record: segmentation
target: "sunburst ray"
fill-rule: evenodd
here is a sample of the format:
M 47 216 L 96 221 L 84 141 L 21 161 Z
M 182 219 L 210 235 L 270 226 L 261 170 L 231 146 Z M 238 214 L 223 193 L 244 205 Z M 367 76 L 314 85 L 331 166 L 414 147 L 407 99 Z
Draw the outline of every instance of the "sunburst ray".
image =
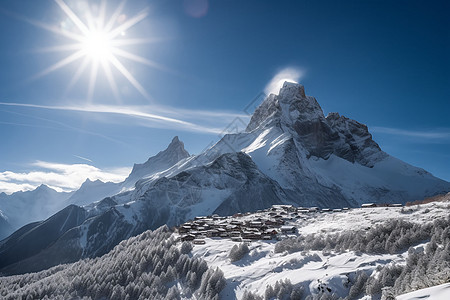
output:
M 36 26 L 64 37 L 75 42 L 38 49 L 37 52 L 61 52 L 74 51 L 66 57 L 56 62 L 33 77 L 33 79 L 41 77 L 60 69 L 79 60 L 83 60 L 75 71 L 66 89 L 66 94 L 77 84 L 84 73 L 88 73 L 87 94 L 87 100 L 92 101 L 95 92 L 98 76 L 105 76 L 110 89 L 116 100 L 120 101 L 120 94 L 114 73 L 120 74 L 125 79 L 146 99 L 150 99 L 149 94 L 143 86 L 119 59 L 121 58 L 157 69 L 171 72 L 171 70 L 156 62 L 125 50 L 120 47 L 157 42 L 162 39 L 148 38 L 123 38 L 122 34 L 132 28 L 148 16 L 148 9 L 144 9 L 124 21 L 122 19 L 124 7 L 127 1 L 123 0 L 114 10 L 111 16 L 107 17 L 106 12 L 107 0 L 102 0 L 94 16 L 90 7 L 83 11 L 83 15 L 77 13 L 63 0 L 53 0 L 64 14 L 66 19 L 74 25 L 68 28 L 45 24 L 39 21 L 26 19 L 26 21 Z

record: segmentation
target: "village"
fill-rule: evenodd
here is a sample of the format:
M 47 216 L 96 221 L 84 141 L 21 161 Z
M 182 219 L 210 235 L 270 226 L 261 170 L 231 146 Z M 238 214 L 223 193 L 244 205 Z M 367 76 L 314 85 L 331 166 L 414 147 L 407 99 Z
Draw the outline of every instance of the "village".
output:
M 177 228 L 181 241 L 190 241 L 194 244 L 206 244 L 205 237 L 212 238 L 221 238 L 230 239 L 236 242 L 244 242 L 248 243 L 258 240 L 279 240 L 297 234 L 296 219 L 304 218 L 306 214 L 327 213 L 348 210 L 348 208 L 338 209 L 320 209 L 317 207 L 306 208 L 289 205 L 273 205 L 272 207 L 264 210 L 259 210 L 254 213 L 238 213 L 232 216 L 224 217 L 216 215 L 206 216 L 199 216 L 190 221 L 184 223 Z
M 248 212 L 244 213 L 238 213 L 228 217 L 218 215 L 204 216 L 198 216 L 191 220 L 184 223 L 176 228 L 181 241 L 189 241 L 195 244 L 206 244 L 205 238 L 217 238 L 230 239 L 235 242 L 242 242 L 249 243 L 253 241 L 262 240 L 270 241 L 273 240 L 279 240 L 297 235 L 297 228 L 298 224 L 297 220 L 309 217 L 313 214 L 322 213 L 331 213 L 351 210 L 350 208 L 334 209 L 311 207 L 307 208 L 303 207 L 296 207 L 292 205 L 273 205 L 272 207 L 252 213 Z M 386 204 L 364 203 L 360 208 L 387 207 L 401 207 L 401 204 Z

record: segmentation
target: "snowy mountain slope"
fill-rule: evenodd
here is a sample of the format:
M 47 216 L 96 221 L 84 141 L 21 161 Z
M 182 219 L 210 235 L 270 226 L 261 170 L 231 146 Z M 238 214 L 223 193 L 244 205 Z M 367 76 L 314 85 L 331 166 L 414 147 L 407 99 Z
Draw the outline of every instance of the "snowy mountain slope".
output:
M 401 295 L 396 297 L 397 300 L 417 300 L 421 299 L 440 300 L 448 300 L 450 296 L 450 283 L 446 283 L 444 284 L 416 291 Z
M 6 230 L 7 234 L 10 234 L 14 230 L 26 224 L 45 219 L 62 209 L 66 206 L 66 200 L 70 197 L 72 193 L 58 192 L 45 185 L 41 185 L 34 190 L 23 192 L 21 191 L 8 195 L 4 193 L 0 193 L 0 209 L 6 217 L 10 226 L 10 230 Z M 0 231 L 5 230 L 0 223 Z M 4 237 L 0 235 L 0 240 Z
M 78 190 L 68 193 L 62 192 L 58 192 L 44 185 L 42 185 L 32 191 L 22 192 L 17 192 L 10 195 L 3 193 L 0 194 L 0 210 L 2 210 L 4 218 L 0 215 L 0 240 L 4 238 L 26 224 L 46 219 L 65 207 L 72 204 L 83 206 L 117 194 L 124 190 L 133 188 L 135 183 L 142 178 L 165 170 L 184 158 L 189 157 L 189 153 L 184 148 L 184 144 L 175 136 L 172 141 L 165 150 L 150 158 L 144 164 L 135 164 L 133 170 L 125 181 L 120 183 L 107 182 L 103 182 L 99 180 L 91 181 L 88 177 Z M 5 222 L 7 218 L 10 222 Z
M 269 147 L 263 145 L 272 145 L 282 136 L 284 141 L 288 135 L 292 140 L 290 156 L 299 159 L 286 161 L 287 153 L 277 159 L 278 168 L 272 176 L 278 180 L 283 188 L 301 194 L 305 188 L 315 191 L 327 186 L 335 196 L 320 199 L 330 207 L 344 206 L 340 199 L 345 198 L 349 203 L 358 204 L 365 202 L 404 202 L 449 191 L 450 183 L 434 177 L 422 169 L 411 166 L 384 153 L 373 140 L 366 126 L 332 112 L 326 118 L 314 97 L 306 96 L 302 85 L 286 82 L 278 95 L 271 95 L 256 110 L 247 129 L 248 133 L 259 136 L 276 127 L 280 131 L 279 135 L 263 137 L 258 145 L 242 149 L 253 158 L 257 165 L 265 164 L 264 158 L 281 145 Z M 307 185 L 302 185 L 304 178 L 309 181 Z M 285 178 L 289 176 L 296 179 L 290 181 Z
M 283 192 L 277 183 L 262 173 L 245 153 L 224 154 L 210 164 L 193 168 L 169 178 L 164 177 L 151 182 L 143 181 L 136 184 L 135 190 L 125 192 L 78 209 L 85 211 L 86 218 L 61 232 L 57 239 L 43 247 L 31 257 L 17 264 L 0 264 L 0 271 L 8 274 L 21 273 L 35 271 L 65 262 L 72 262 L 85 257 L 95 257 L 105 254 L 121 241 L 149 229 L 155 229 L 165 224 L 173 226 L 196 216 L 216 213 L 223 214 L 232 214 L 253 209 L 262 209 L 276 203 L 281 203 L 284 197 Z M 53 224 L 54 228 L 60 228 L 65 221 L 60 219 L 59 223 Z M 21 237 L 28 242 L 32 241 L 34 237 L 26 236 Z M 16 247 L 20 247 L 21 243 L 17 243 Z
M 202 245 L 194 245 L 193 255 L 207 261 L 209 267 L 219 267 L 224 273 L 227 280 L 227 285 L 221 295 L 221 299 L 241 299 L 246 291 L 263 297 L 267 286 L 275 287 L 277 281 L 289 279 L 292 285 L 302 288 L 303 298 L 309 295 L 319 295 L 326 292 L 330 289 L 329 295 L 334 294 L 340 298 L 349 295 L 351 288 L 355 283 L 357 274 L 363 270 L 368 277 L 380 275 L 378 267 L 391 266 L 395 264 L 402 266 L 406 264 L 409 254 L 407 248 L 399 253 L 374 253 L 356 252 L 352 250 L 342 251 L 335 251 L 331 249 L 307 250 L 290 252 L 286 251 L 276 252 L 276 241 L 251 241 L 249 245 L 249 253 L 237 262 L 231 262 L 229 256 L 232 247 L 239 244 L 230 239 L 214 238 L 205 238 L 206 243 Z M 374 228 L 391 220 L 400 220 L 420 225 L 429 224 L 448 218 L 449 200 L 424 205 L 405 208 L 386 207 L 374 208 L 362 208 L 339 212 L 315 213 L 303 214 L 301 218 L 287 222 L 298 229 L 297 236 L 305 236 L 343 233 Z M 241 221 L 254 220 L 260 217 L 264 217 L 264 213 L 257 213 L 252 215 L 235 219 Z M 413 245 L 416 251 L 426 251 L 428 240 Z M 379 299 L 379 295 L 363 297 L 361 293 L 357 299 Z M 438 291 L 448 296 L 448 289 L 443 285 Z M 397 299 L 412 299 L 405 296 L 401 296 Z
M 13 228 L 11 226 L 8 221 L 8 219 L 0 209 L 0 240 L 7 236 L 11 233 L 13 232 Z
M 382 151 L 369 132 L 367 126 L 335 113 L 330 113 L 325 117 L 320 106 L 314 97 L 306 96 L 303 85 L 285 82 L 278 95 L 270 94 L 255 111 L 245 132 L 225 135 L 221 140 L 203 153 L 183 159 L 171 168 L 147 178 L 148 183 L 163 177 L 170 177 L 188 169 L 210 163 L 219 156 L 228 153 L 243 152 L 249 155 L 261 171 L 280 184 L 286 197 L 283 201 L 303 206 L 338 207 L 355 207 L 367 202 L 386 203 L 403 203 L 450 191 L 450 183 L 435 177 L 426 171 L 403 162 Z
M 80 225 L 86 218 L 86 211 L 83 209 L 74 205 L 70 205 L 45 221 L 31 223 L 22 227 L 7 238 L 0 242 L 0 270 L 9 265 L 20 263 L 27 267 L 31 267 L 26 259 L 35 255 L 54 243 L 70 229 Z M 54 257 L 51 257 L 39 262 L 44 264 Z
M 185 244 L 176 243 L 174 235 L 165 226 L 153 232 L 147 232 L 122 242 L 107 254 L 94 260 L 82 260 L 73 264 L 62 265 L 43 272 L 2 278 L 0 295 L 6 299 L 20 298 L 32 294 L 37 297 L 62 295 L 66 298 L 87 296 L 94 298 L 123 299 L 128 296 L 135 300 L 140 297 L 151 298 L 167 294 L 166 299 L 177 299 L 177 295 L 181 295 L 181 299 L 208 299 L 212 297 L 187 291 L 187 285 L 200 291 L 214 290 L 220 293 L 220 299 L 242 299 L 252 293 L 253 297 L 273 295 L 271 299 L 304 299 L 309 296 L 317 297 L 312 299 L 335 299 L 348 296 L 353 299 L 379 299 L 382 286 L 376 284 L 377 280 L 391 286 L 400 279 L 410 282 L 411 278 L 402 278 L 403 271 L 412 267 L 401 267 L 411 262 L 411 256 L 426 256 L 428 252 L 443 248 L 443 240 L 431 239 L 438 243 L 436 248 L 429 240 L 414 243 L 410 250 L 393 253 L 327 249 L 296 251 L 276 251 L 276 241 L 253 241 L 249 243 L 249 253 L 237 261 L 231 262 L 229 256 L 231 248 L 239 244 L 228 239 L 205 238 L 205 245 L 193 245 L 193 250 Z M 390 207 L 355 209 L 339 212 L 303 213 L 301 218 L 290 222 L 300 230 L 298 236 L 321 235 L 338 232 L 343 233 L 373 228 L 399 218 L 407 224 L 438 224 L 448 220 L 449 200 L 422 205 L 402 208 Z M 402 295 L 396 299 L 422 299 L 427 296 L 431 299 L 448 299 L 448 283 L 434 287 Z M 214 289 L 217 279 L 211 277 L 208 285 L 203 275 L 199 278 L 194 276 L 218 267 L 221 271 L 216 271 L 221 282 L 219 289 Z M 263 212 L 237 218 L 241 220 L 251 220 L 264 216 Z M 436 232 L 448 241 L 448 232 L 440 228 Z M 149 293 L 148 287 L 157 288 L 160 292 Z M 426 281 L 433 279 L 426 274 L 424 278 L 413 279 Z M 110 198 L 103 205 L 115 205 Z M 343 226 L 337 226 L 331 221 Z M 395 271 L 390 273 L 386 269 Z
M 87 205 L 100 200 L 106 197 L 114 195 L 120 192 L 122 188 L 122 183 L 104 182 L 98 180 L 92 181 L 88 178 L 80 187 L 78 190 L 74 191 L 72 195 L 66 200 L 66 205 L 74 204 L 80 206 Z
M 37 298 L 60 296 L 64 298 L 83 297 L 115 299 L 139 299 L 210 299 L 214 297 L 201 292 L 212 291 L 219 293 L 219 299 L 242 299 L 247 293 L 247 299 L 336 299 L 341 296 L 353 299 L 380 299 L 381 287 L 375 282 L 385 282 L 389 287 L 402 278 L 403 271 L 415 266 L 401 267 L 411 262 L 411 256 L 427 256 L 427 252 L 437 248 L 442 249 L 442 240 L 431 238 L 438 243 L 436 248 L 429 240 L 413 244 L 409 251 L 370 253 L 365 251 L 322 249 L 298 251 L 276 251 L 276 241 L 253 241 L 249 243 L 249 252 L 241 259 L 231 263 L 229 256 L 230 249 L 239 244 L 228 239 L 206 238 L 204 245 L 193 245 L 193 249 L 186 243 L 176 243 L 177 234 L 173 234 L 164 226 L 154 232 L 149 231 L 122 242 L 107 254 L 94 260 L 82 260 L 73 264 L 62 265 L 43 272 L 1 278 L 0 296 L 6 299 L 14 299 L 32 295 Z M 424 205 L 402 208 L 378 208 L 356 209 L 338 212 L 304 213 L 302 217 L 292 222 L 300 231 L 299 236 L 327 234 L 329 230 L 343 233 L 381 225 L 398 218 L 418 224 L 442 223 L 448 216 L 449 200 Z M 398 296 L 397 299 L 448 299 L 448 283 Z M 262 212 L 238 218 L 251 220 L 263 216 Z M 405 281 L 432 280 L 426 275 L 421 278 L 406 278 Z M 441 227 L 437 232 L 448 240 L 447 233 Z M 329 225 L 329 221 L 335 221 L 344 226 Z M 212 270 L 216 270 L 213 276 L 204 276 Z M 103 205 L 114 204 L 110 199 Z M 359 220 L 356 226 L 353 222 L 355 217 Z M 255 298 L 249 298 L 249 292 Z M 310 228 L 303 230 L 310 223 Z
M 180 169 L 187 168 L 199 163 L 205 163 L 224 153 L 242 151 L 249 155 L 262 171 L 280 184 L 287 196 L 286 201 L 293 202 L 299 205 L 329 207 L 357 206 L 365 202 L 398 202 L 403 203 L 450 191 L 450 183 L 437 178 L 422 169 L 414 167 L 386 154 L 372 139 L 367 126 L 332 112 L 326 118 L 314 97 L 306 96 L 302 85 L 286 82 L 280 90 L 279 95 L 270 94 L 255 111 L 247 128 L 246 132 L 226 135 L 215 145 L 197 157 L 188 159 L 168 171 L 164 176 L 176 173 Z

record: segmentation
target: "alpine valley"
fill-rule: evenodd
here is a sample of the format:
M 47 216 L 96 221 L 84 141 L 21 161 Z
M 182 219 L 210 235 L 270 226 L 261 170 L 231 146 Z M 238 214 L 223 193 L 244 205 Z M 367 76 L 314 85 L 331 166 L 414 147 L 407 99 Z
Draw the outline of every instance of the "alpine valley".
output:
M 79 268 L 83 262 L 96 258 L 95 264 L 109 257 L 134 241 L 159 240 L 146 231 L 153 230 L 166 234 L 169 229 L 200 216 L 229 216 L 240 213 L 263 211 L 275 205 L 291 205 L 295 207 L 329 209 L 358 208 L 366 202 L 376 205 L 401 204 L 449 193 L 450 183 L 435 177 L 423 169 L 415 167 L 385 153 L 373 139 L 366 125 L 336 113 L 325 115 L 314 97 L 306 95 L 303 85 L 286 81 L 277 95 L 271 94 L 257 107 L 245 131 L 226 135 L 210 148 L 197 155 L 190 155 L 178 137 L 174 137 L 166 149 L 141 164 L 135 164 L 128 178 L 120 183 L 114 183 L 88 180 L 76 191 L 69 193 L 59 193 L 46 186 L 40 186 L 35 191 L 0 194 L 0 238 L 4 238 L 0 243 L 0 271 L 4 276 L 41 271 L 62 264 L 72 263 L 73 268 Z M 234 275 L 221 275 L 227 287 L 213 297 L 258 299 L 258 289 L 277 282 L 281 277 L 268 281 L 259 276 L 253 283 L 246 282 L 251 290 L 245 292 L 240 282 L 245 281 L 233 265 L 231 269 Z M 348 288 L 332 288 L 339 293 L 320 292 L 320 287 L 309 277 L 300 283 L 303 297 L 309 296 L 345 297 L 359 276 L 349 279 Z M 219 253 L 220 244 L 216 240 L 210 250 L 205 245 L 194 249 L 190 255 L 203 257 L 209 266 L 220 267 L 224 256 Z M 246 263 L 251 267 L 252 262 L 264 257 L 271 263 L 267 253 L 278 249 L 263 246 L 253 254 Z M 321 280 L 330 286 L 337 285 L 336 278 L 342 279 L 341 273 L 331 268 L 326 275 L 320 275 Z M 358 262 L 370 264 L 386 264 L 399 260 L 391 253 L 388 258 L 380 256 Z M 318 268 L 326 258 L 317 254 L 302 262 L 302 266 L 311 263 Z M 201 287 L 174 297 L 202 299 Z M 368 227 L 389 217 L 386 212 L 381 218 L 362 225 Z M 435 209 L 437 216 L 444 216 L 447 209 L 443 206 Z M 67 266 L 50 273 L 69 272 Z M 179 277 L 179 285 L 191 277 Z M 350 255 L 338 257 L 354 262 Z M 295 291 L 290 285 L 291 299 L 304 299 L 291 296 Z M 351 223 L 353 218 L 347 217 L 344 222 Z M 93 298 L 108 299 L 111 295 Z M 211 277 L 214 271 L 204 271 Z M 75 293 L 77 297 L 89 295 Z M 331 217 L 323 222 L 332 222 Z M 250 277 L 256 274 L 248 271 Z M 397 208 L 396 214 L 402 215 Z

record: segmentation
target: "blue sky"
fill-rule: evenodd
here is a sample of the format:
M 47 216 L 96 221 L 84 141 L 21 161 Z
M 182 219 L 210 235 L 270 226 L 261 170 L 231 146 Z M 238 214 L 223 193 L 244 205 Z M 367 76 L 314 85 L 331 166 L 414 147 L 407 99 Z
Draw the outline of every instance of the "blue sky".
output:
M 165 148 L 174 136 L 178 135 L 190 153 L 198 153 L 220 137 L 222 131 L 237 117 L 245 121 L 249 118 L 245 109 L 279 72 L 293 73 L 305 87 L 307 94 L 315 96 L 326 113 L 335 111 L 366 124 L 383 150 L 409 163 L 421 167 L 446 180 L 450 180 L 450 55 L 450 4 L 446 1 L 220 1 L 195 0 L 173 1 L 107 1 L 105 15 L 107 21 L 123 2 L 123 7 L 113 27 L 131 22 L 132 26 L 119 31 L 115 40 L 129 41 L 117 47 L 120 55 L 114 55 L 123 67 L 121 71 L 106 59 L 114 85 L 110 84 L 107 74 L 99 63 L 97 76 L 92 76 L 92 66 L 104 58 L 103 52 L 96 56 L 86 50 L 80 58 L 50 72 L 50 68 L 76 52 L 73 48 L 62 50 L 61 46 L 75 42 L 63 32 L 82 33 L 64 10 L 65 5 L 87 24 L 86 12 L 91 11 L 94 19 L 101 10 L 102 1 L 43 1 L 5 0 L 0 3 L 0 67 L 0 137 L 0 192 L 32 188 L 41 182 L 66 190 L 75 188 L 60 181 L 62 177 L 73 178 L 76 185 L 82 183 L 88 174 L 97 174 L 94 179 L 117 180 L 126 175 L 135 162 L 143 162 L 150 156 Z

